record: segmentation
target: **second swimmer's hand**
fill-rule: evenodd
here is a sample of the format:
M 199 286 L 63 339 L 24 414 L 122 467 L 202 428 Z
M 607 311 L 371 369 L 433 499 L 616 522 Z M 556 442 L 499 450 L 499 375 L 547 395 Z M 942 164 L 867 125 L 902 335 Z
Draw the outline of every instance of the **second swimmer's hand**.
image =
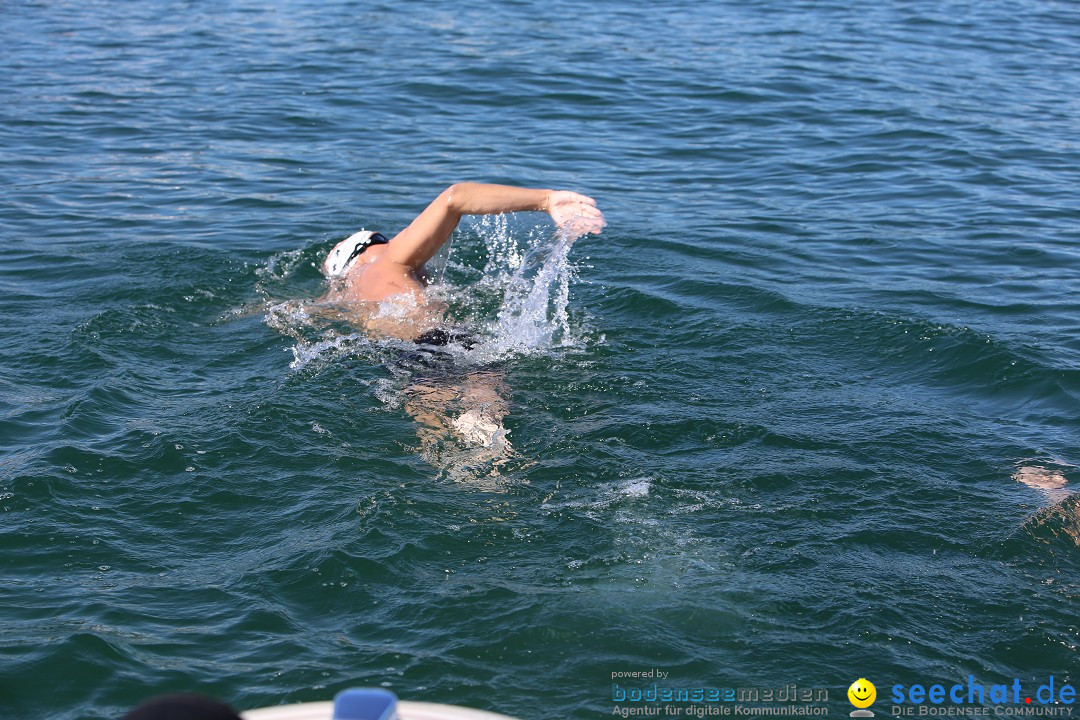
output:
M 606 225 L 602 212 L 596 206 L 596 200 L 581 194 L 569 191 L 551 191 L 546 209 L 559 229 L 570 237 L 575 238 L 588 233 L 599 234 Z

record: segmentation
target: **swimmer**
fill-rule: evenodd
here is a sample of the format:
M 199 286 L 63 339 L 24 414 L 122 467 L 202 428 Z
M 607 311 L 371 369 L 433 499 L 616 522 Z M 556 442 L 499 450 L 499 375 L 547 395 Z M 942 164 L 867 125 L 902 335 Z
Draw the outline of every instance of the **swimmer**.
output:
M 546 211 L 562 233 L 575 237 L 588 233 L 600 234 L 606 223 L 594 200 L 577 192 L 522 188 L 494 184 L 458 183 L 446 189 L 400 233 L 389 239 L 380 233 L 363 230 L 338 243 L 329 253 L 323 265 L 324 272 L 334 285 L 325 300 L 338 305 L 350 305 L 365 311 L 356 316 L 371 334 L 416 340 L 441 325 L 440 307 L 426 298 L 424 266 L 449 239 L 463 215 L 483 215 L 522 211 Z M 387 313 L 373 313 L 373 304 L 390 300 L 405 310 L 387 320 Z
M 372 336 L 411 341 L 424 346 L 468 343 L 468 332 L 447 326 L 441 305 L 426 296 L 424 265 L 446 244 L 463 215 L 483 215 L 522 211 L 547 211 L 562 235 L 573 239 L 587 233 L 599 234 L 607 224 L 594 199 L 576 192 L 512 187 L 492 184 L 458 183 L 446 189 L 402 231 L 392 238 L 365 229 L 336 244 L 326 258 L 322 267 L 332 286 L 323 303 L 336 307 L 344 319 L 362 327 Z M 472 368 L 460 377 L 450 374 L 425 378 L 413 376 L 407 390 L 405 408 L 416 421 L 421 454 L 448 476 L 475 482 L 474 468 L 486 465 L 489 480 L 495 478 L 513 451 L 503 421 L 508 411 L 502 370 Z M 454 435 L 465 448 L 446 445 L 446 440 Z
M 1061 471 L 1042 466 L 1026 465 L 1019 467 L 1013 475 L 1013 479 L 1030 487 L 1048 492 L 1060 490 L 1065 487 L 1068 481 Z
M 1061 470 L 1039 465 L 1021 465 L 1012 476 L 1014 480 L 1039 491 L 1047 504 L 1029 517 L 1024 523 L 1032 529 L 1046 527 L 1054 534 L 1060 533 L 1080 547 L 1080 503 L 1077 496 L 1068 491 L 1068 480 Z

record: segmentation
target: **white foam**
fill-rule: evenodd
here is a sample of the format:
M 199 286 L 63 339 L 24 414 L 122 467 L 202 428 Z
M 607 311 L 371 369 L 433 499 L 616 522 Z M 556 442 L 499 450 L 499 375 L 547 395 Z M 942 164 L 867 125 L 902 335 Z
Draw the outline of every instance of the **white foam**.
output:
M 651 481 L 647 478 L 641 478 L 634 480 L 626 481 L 619 486 L 617 490 L 621 495 L 628 497 L 644 497 L 648 496 L 651 485 Z
M 340 358 L 353 354 L 361 347 L 369 345 L 369 340 L 362 334 L 339 335 L 330 329 L 330 337 L 314 342 L 309 342 L 302 340 L 293 345 L 291 349 L 293 360 L 290 364 L 290 368 L 294 370 L 306 369 L 313 365 L 320 367 Z

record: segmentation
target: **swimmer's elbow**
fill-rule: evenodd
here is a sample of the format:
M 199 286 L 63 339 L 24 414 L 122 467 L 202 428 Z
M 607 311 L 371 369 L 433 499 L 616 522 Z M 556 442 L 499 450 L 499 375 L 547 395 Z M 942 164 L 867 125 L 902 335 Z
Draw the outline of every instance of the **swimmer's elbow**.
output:
M 465 206 L 470 187 L 473 183 L 459 182 L 451 185 L 444 190 L 440 195 L 440 199 L 444 200 L 447 210 L 457 215 L 461 215 L 466 214 Z

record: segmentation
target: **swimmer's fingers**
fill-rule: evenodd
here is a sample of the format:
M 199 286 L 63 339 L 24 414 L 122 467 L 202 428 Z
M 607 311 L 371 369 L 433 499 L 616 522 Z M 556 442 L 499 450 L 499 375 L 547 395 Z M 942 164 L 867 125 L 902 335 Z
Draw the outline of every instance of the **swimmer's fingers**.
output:
M 569 219 L 567 222 L 560 224 L 560 232 L 572 238 L 576 238 L 588 233 L 595 234 L 601 233 L 603 228 L 606 224 L 601 217 L 593 217 L 577 216 Z
M 587 205 L 596 206 L 596 200 L 583 194 L 571 191 L 552 191 L 550 194 L 549 205 L 549 209 L 564 204 L 582 203 Z
M 587 233 L 600 234 L 607 223 L 604 219 L 602 214 L 598 210 L 595 215 L 582 215 L 574 219 L 573 224 L 582 234 Z
M 551 194 L 548 209 L 549 214 L 561 230 L 576 237 L 586 233 L 599 234 L 606 224 L 601 211 L 596 206 L 596 202 L 593 198 L 569 191 L 556 191 Z

